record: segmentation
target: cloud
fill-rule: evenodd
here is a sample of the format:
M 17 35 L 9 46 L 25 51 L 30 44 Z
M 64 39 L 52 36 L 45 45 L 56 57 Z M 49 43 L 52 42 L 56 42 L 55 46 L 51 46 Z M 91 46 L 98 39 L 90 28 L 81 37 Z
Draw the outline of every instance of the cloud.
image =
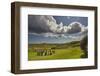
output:
M 73 22 L 68 25 L 64 25 L 62 22 L 59 24 L 57 24 L 56 20 L 52 17 L 54 16 L 47 16 L 33 15 L 35 16 L 29 15 L 28 20 L 29 21 L 28 24 L 29 33 L 32 33 L 36 35 L 42 35 L 46 37 L 66 37 L 64 38 L 68 37 L 68 34 L 72 36 L 71 34 L 74 34 L 79 33 L 80 34 L 81 32 L 81 35 L 85 33 L 88 33 L 86 32 L 87 28 L 88 27 L 86 27 L 80 23 L 78 22 Z
M 67 26 L 71 28 L 69 29 L 68 29 L 67 33 L 71 34 L 81 32 L 83 29 L 83 25 L 81 23 L 77 22 L 73 22 Z

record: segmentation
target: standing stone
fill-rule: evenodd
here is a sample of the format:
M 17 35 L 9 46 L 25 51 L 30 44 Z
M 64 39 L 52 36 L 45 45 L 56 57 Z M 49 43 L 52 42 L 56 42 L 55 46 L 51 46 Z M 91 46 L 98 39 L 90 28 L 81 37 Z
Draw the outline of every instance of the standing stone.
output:
M 84 58 L 87 58 L 88 56 L 88 36 L 85 36 L 80 42 L 80 47 L 83 51 L 84 53 L 85 54 L 80 57 Z

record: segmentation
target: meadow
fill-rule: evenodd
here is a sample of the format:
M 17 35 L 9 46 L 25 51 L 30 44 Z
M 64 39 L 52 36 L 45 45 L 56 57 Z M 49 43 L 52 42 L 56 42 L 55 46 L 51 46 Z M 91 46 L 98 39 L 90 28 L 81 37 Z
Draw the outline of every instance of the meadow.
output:
M 45 43 L 37 44 L 28 44 L 28 59 L 29 61 L 34 60 L 48 60 L 63 59 L 80 59 L 83 54 L 84 54 L 80 47 L 80 42 L 79 41 L 75 41 L 73 42 L 68 43 L 56 44 Z

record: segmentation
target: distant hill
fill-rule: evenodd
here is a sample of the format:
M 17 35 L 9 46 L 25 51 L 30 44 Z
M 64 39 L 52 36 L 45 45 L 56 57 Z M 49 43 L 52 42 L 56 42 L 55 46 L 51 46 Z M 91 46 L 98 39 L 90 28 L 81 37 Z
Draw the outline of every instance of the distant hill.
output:
M 48 48 L 56 49 L 60 49 L 64 48 L 62 49 L 72 47 L 72 48 L 75 47 L 79 47 L 80 45 L 80 41 L 71 41 L 73 42 L 59 44 L 51 44 L 47 43 L 37 44 L 30 44 L 27 46 L 32 47 L 44 48 L 42 47 Z
M 64 44 L 75 44 L 81 42 L 79 41 L 73 41 L 71 42 L 60 43 L 38 43 L 28 44 L 31 45 L 35 45 L 33 44 L 37 45 L 44 44 L 42 45 L 51 44 L 56 44 L 54 45 L 59 44 L 57 45 Z

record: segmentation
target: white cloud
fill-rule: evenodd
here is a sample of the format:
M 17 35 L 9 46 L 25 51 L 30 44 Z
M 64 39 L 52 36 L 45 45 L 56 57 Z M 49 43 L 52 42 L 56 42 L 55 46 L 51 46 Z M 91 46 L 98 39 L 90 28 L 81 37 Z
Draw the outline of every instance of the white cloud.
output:
M 46 37 L 63 37 L 67 38 L 68 35 L 66 34 L 71 34 L 82 33 L 86 31 L 87 29 L 87 27 L 86 27 L 80 23 L 78 22 L 73 22 L 71 23 L 67 26 L 62 23 L 62 22 L 59 24 L 57 24 L 56 20 L 52 17 L 54 16 L 41 16 L 37 15 L 39 16 L 31 16 L 29 19 L 29 32 L 30 32 L 37 35 L 42 35 Z M 73 38 L 75 38 L 74 35 Z M 71 36 L 72 38 L 72 35 Z

